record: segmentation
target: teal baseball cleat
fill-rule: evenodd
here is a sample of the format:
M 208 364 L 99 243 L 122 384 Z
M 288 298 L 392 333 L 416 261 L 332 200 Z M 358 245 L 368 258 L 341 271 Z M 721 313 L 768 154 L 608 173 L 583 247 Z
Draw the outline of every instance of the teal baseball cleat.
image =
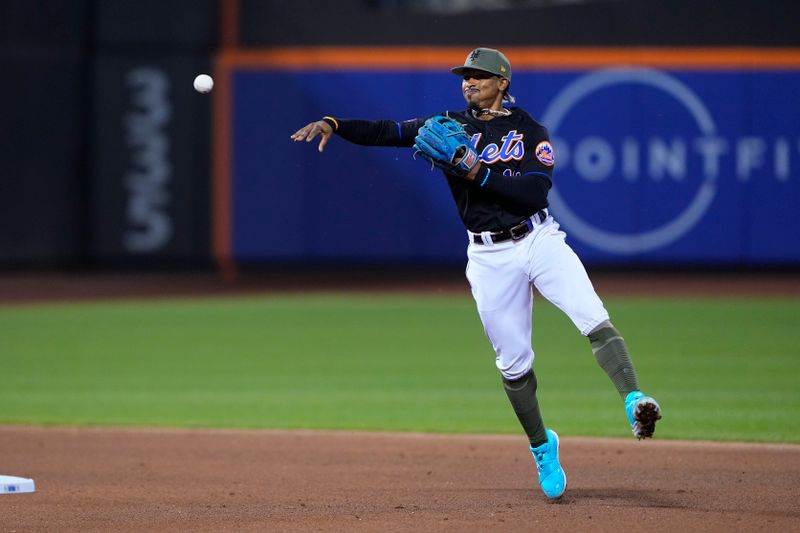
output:
M 538 472 L 539 479 L 539 483 L 546 496 L 551 499 L 556 499 L 561 497 L 566 489 L 567 482 L 565 473 L 560 464 L 559 459 L 559 440 L 557 434 L 550 429 L 546 429 L 547 438 L 547 442 L 535 448 L 530 446 L 530 450 L 535 460 Z
M 625 403 L 626 414 L 631 425 L 633 435 L 639 440 L 652 437 L 655 431 L 656 422 L 662 418 L 659 404 L 651 397 L 645 395 L 639 391 L 632 391 L 626 396 Z

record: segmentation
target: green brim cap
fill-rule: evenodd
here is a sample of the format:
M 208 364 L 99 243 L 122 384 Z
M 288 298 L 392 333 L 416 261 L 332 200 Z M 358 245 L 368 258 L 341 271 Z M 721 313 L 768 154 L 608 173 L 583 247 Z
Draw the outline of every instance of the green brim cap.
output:
M 511 67 L 510 63 L 504 54 L 497 50 L 488 48 L 477 48 L 468 55 L 463 66 L 454 67 L 450 70 L 455 74 L 461 76 L 465 70 L 471 69 L 484 71 L 511 80 Z

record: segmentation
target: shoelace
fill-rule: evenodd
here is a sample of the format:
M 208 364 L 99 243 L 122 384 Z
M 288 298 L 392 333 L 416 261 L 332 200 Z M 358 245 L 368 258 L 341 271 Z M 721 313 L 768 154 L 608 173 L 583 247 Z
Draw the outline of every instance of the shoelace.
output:
M 415 151 L 412 155 L 412 159 L 416 161 L 416 158 L 417 154 L 421 154 L 424 153 L 420 150 L 415 150 Z M 435 169 L 435 165 L 432 159 L 425 157 L 430 161 L 431 165 L 431 169 L 429 170 L 433 171 Z
M 536 466 L 539 471 L 543 470 L 543 463 L 548 450 L 543 450 L 539 451 L 535 450 L 533 452 L 536 461 Z
M 458 131 L 454 131 L 446 135 L 449 137 L 457 135 L 462 135 L 467 136 L 467 134 L 465 130 L 463 125 L 459 123 L 459 127 Z

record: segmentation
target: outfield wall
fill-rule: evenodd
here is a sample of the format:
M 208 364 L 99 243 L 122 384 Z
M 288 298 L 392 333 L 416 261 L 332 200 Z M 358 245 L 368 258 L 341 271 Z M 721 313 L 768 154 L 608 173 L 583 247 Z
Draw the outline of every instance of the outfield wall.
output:
M 208 70 L 217 42 L 217 0 L 38 0 L 0 0 L 0 64 L 3 74 L 0 97 L 0 267 L 157 266 L 209 263 L 210 98 L 198 98 L 190 83 L 197 72 Z
M 105 267 L 170 269 L 176 266 L 308 264 L 463 264 L 464 234 L 441 179 L 422 170 L 404 151 L 359 149 L 337 142 L 321 157 L 286 140 L 298 126 L 327 112 L 347 116 L 404 118 L 462 107 L 456 81 L 446 71 L 476 45 L 506 49 L 515 64 L 514 91 L 522 105 L 552 129 L 558 148 L 553 210 L 569 232 L 571 241 L 591 265 L 751 267 L 798 266 L 798 225 L 791 212 L 798 203 L 797 171 L 800 152 L 796 101 L 800 3 L 784 0 L 765 3 L 754 0 L 642 2 L 638 0 L 451 2 L 413 0 L 0 0 L 0 95 L 0 268 Z M 202 71 L 216 72 L 218 86 L 210 96 L 191 90 L 193 76 Z M 611 80 L 611 68 L 629 69 Z
M 796 215 L 800 193 L 800 112 L 795 100 L 800 91 L 800 49 L 711 48 L 672 50 L 661 48 L 505 48 L 514 68 L 512 91 L 520 104 L 549 128 L 557 156 L 550 210 L 568 233 L 571 245 L 591 264 L 638 266 L 675 265 L 771 266 L 800 263 L 800 222 Z M 217 129 L 217 192 L 229 201 L 218 204 L 216 252 L 239 263 L 287 262 L 463 262 L 466 238 L 442 174 L 413 159 L 411 149 L 363 148 L 335 139 L 323 155 L 309 145 L 292 143 L 287 136 L 299 127 L 322 116 L 404 119 L 463 108 L 459 79 L 449 73 L 449 67 L 462 63 L 464 51 L 457 48 L 327 48 L 276 49 L 224 54 L 218 58 Z

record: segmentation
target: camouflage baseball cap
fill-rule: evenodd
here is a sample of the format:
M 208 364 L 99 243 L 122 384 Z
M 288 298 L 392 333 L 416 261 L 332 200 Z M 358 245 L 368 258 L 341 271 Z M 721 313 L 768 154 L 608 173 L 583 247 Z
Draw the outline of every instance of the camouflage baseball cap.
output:
M 511 80 L 511 67 L 510 63 L 504 54 L 497 50 L 488 48 L 478 48 L 470 52 L 465 61 L 463 66 L 454 67 L 450 70 L 455 74 L 461 76 L 465 70 L 472 69 L 484 71 Z

